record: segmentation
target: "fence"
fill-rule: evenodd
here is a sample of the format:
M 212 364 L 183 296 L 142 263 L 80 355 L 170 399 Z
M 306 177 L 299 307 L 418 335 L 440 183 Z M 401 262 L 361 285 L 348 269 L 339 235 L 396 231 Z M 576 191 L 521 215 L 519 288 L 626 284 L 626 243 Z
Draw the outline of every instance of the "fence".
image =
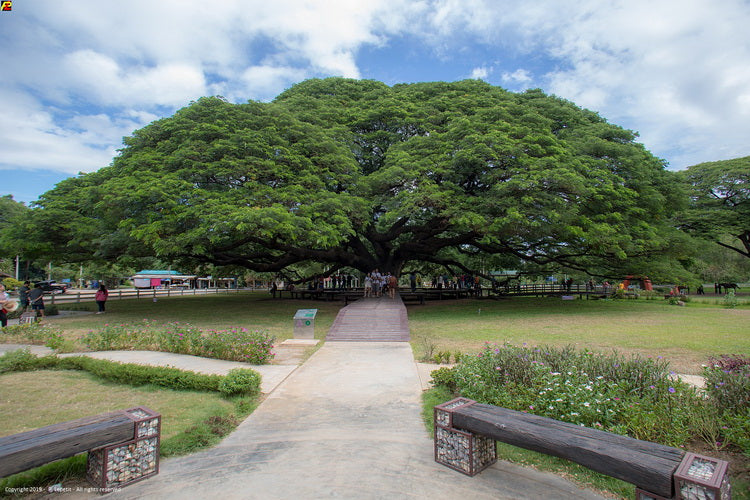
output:
M 204 295 L 223 293 L 235 293 L 245 291 L 245 289 L 233 288 L 186 289 L 182 288 L 179 289 L 167 288 L 165 289 L 117 289 L 109 291 L 108 300 L 131 299 L 154 299 L 160 297 L 170 297 Z M 73 290 L 69 289 L 63 294 L 45 295 L 44 301 L 49 304 L 66 304 L 86 302 L 92 302 L 95 300 L 96 290 Z

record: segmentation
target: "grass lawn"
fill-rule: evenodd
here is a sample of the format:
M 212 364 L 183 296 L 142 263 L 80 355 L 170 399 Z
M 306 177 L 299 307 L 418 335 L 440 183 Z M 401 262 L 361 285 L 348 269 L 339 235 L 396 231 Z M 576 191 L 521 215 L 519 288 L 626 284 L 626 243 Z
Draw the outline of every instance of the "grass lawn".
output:
M 80 315 L 61 317 L 50 317 L 47 321 L 64 329 L 66 338 L 75 339 L 102 325 L 139 322 L 145 319 L 166 323 L 171 322 L 189 323 L 204 330 L 220 330 L 236 327 L 267 330 L 279 342 L 293 337 L 293 316 L 298 309 L 318 309 L 315 324 L 316 338 L 324 338 L 341 306 L 338 302 L 302 301 L 286 299 L 272 299 L 267 292 L 241 292 L 228 294 L 159 298 L 157 302 L 147 299 L 139 299 L 111 300 L 107 302 L 107 313 L 103 315 Z M 92 311 L 96 310 L 96 305 L 91 302 L 69 306 L 60 304 L 60 310 L 68 307 Z
M 231 413 L 234 407 L 232 402 L 223 398 L 217 393 L 172 390 L 150 386 L 142 387 L 131 387 L 107 382 L 85 372 L 40 370 L 39 371 L 7 373 L 0 376 L 0 423 L 0 436 L 10 435 L 65 421 L 136 406 L 146 406 L 162 414 L 162 439 L 168 439 L 212 415 Z
M 734 353 L 750 354 L 750 308 L 746 306 L 729 310 L 718 305 L 689 303 L 685 307 L 671 306 L 660 300 L 585 300 L 563 301 L 559 298 L 529 298 L 498 300 L 433 301 L 423 305 L 408 306 L 413 349 L 420 358 L 430 344 L 437 351 L 477 352 L 485 342 L 538 345 L 545 344 L 558 346 L 572 344 L 580 348 L 607 351 L 614 349 L 624 353 L 638 353 L 649 356 L 664 356 L 676 372 L 698 374 L 709 356 Z

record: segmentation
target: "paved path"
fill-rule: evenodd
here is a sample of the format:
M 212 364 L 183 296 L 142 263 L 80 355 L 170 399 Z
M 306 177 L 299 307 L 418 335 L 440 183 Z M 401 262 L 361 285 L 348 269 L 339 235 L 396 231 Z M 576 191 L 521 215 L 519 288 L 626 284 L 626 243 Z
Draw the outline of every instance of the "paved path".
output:
M 580 489 L 559 477 L 504 463 L 497 464 L 473 479 L 434 463 L 432 442 L 420 418 L 420 386 L 410 346 L 406 343 L 364 342 L 328 342 L 278 387 L 238 429 L 214 448 L 188 456 L 162 461 L 160 474 L 106 497 L 121 499 L 157 498 L 162 499 L 308 499 L 331 498 L 363 499 L 400 498 L 423 499 L 463 498 L 482 499 L 574 499 L 600 499 L 597 495 Z
M 432 442 L 420 417 L 422 383 L 409 342 L 351 342 L 329 341 L 303 364 L 268 386 L 264 371 L 269 365 L 257 367 L 264 377 L 264 392 L 270 392 L 260 406 L 230 435 L 214 448 L 183 457 L 161 460 L 160 474 L 105 496 L 116 499 L 288 499 L 301 500 L 327 498 L 362 499 L 539 499 L 544 498 L 598 500 L 603 498 L 557 476 L 501 462 L 471 478 L 435 463 Z M 213 373 L 226 372 L 233 363 L 171 354 L 124 352 L 87 353 L 95 357 L 160 365 L 167 364 Z M 359 302 L 374 309 L 389 310 L 401 302 L 384 299 Z M 56 494 L 50 498 L 102 498 L 95 494 Z M 400 321 L 400 315 L 374 314 L 372 321 Z M 388 329 L 372 323 L 371 331 Z M 0 352 L 13 348 L 0 345 Z M 34 347 L 41 355 L 45 348 Z
M 460 498 L 485 499 L 601 499 L 596 494 L 580 489 L 559 477 L 501 462 L 473 479 L 434 463 L 432 442 L 421 420 L 421 385 L 410 345 L 405 342 L 347 342 L 329 341 L 279 385 L 235 431 L 214 448 L 192 455 L 162 461 L 159 475 L 127 487 L 106 497 L 120 499 L 296 499 L 342 498 L 351 499 L 437 499 Z M 380 300 L 360 301 L 375 309 L 390 308 L 393 303 Z

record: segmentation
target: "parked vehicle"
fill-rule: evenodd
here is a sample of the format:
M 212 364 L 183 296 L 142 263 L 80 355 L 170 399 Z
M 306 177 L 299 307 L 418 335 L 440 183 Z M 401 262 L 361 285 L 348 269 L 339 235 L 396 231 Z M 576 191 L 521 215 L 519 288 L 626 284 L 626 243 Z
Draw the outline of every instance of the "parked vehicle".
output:
M 45 294 L 60 294 L 65 293 L 69 285 L 64 283 L 58 283 L 54 281 L 41 281 L 41 282 L 34 283 L 40 285 L 42 289 Z

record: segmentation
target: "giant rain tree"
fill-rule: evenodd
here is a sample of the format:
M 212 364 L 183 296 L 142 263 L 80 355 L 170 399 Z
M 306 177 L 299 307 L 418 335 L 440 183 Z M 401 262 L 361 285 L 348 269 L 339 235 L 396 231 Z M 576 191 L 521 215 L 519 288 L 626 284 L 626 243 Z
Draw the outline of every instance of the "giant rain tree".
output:
M 675 233 L 668 219 L 681 198 L 673 195 L 676 182 L 660 161 L 635 142 L 636 135 L 566 101 L 535 90 L 515 94 L 479 81 L 386 85 L 380 82 L 335 78 L 307 80 L 289 89 L 269 103 L 231 104 L 218 97 L 202 98 L 172 115 L 134 132 L 110 167 L 65 181 L 39 199 L 40 210 L 76 223 L 56 226 L 49 238 L 69 242 L 71 256 L 80 257 L 85 250 L 103 259 L 124 254 L 153 252 L 164 260 L 245 267 L 257 271 L 276 271 L 307 262 L 329 263 L 331 271 L 346 266 L 364 271 L 377 267 L 399 273 L 407 263 L 419 261 L 467 270 L 465 255 L 503 255 L 509 265 L 561 266 L 604 273 L 627 272 L 634 261 L 642 265 L 668 249 Z

